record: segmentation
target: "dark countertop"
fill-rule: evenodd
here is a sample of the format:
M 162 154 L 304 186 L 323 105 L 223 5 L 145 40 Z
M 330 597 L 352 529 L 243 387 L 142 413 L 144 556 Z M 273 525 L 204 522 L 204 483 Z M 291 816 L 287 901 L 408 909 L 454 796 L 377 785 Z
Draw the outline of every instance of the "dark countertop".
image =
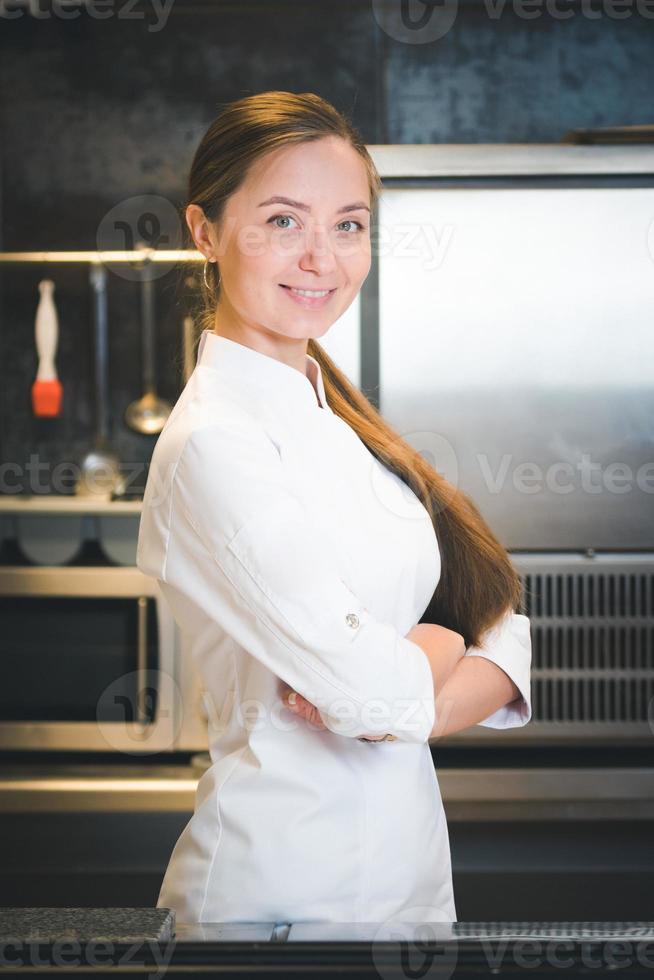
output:
M 654 965 L 654 922 L 446 922 L 406 923 L 394 919 L 384 923 L 232 923 L 174 924 L 174 914 L 164 909 L 49 909 L 37 910 L 3 909 L 0 914 L 10 912 L 18 919 L 21 912 L 41 913 L 48 928 L 48 942 L 40 942 L 36 937 L 43 934 L 30 928 L 26 941 L 9 940 L 6 928 L 0 930 L 3 974 L 15 966 L 17 976 L 27 966 L 30 972 L 75 976 L 114 973 L 126 976 L 157 977 L 217 973 L 222 977 L 329 977 L 394 978 L 421 977 L 428 978 L 486 974 L 502 975 L 526 972 L 560 977 L 562 970 L 574 973 L 614 974 L 618 969 L 630 976 L 650 974 Z M 56 919 L 66 915 L 78 919 L 70 936 L 67 929 L 56 939 Z M 97 941 L 89 935 L 89 924 L 100 925 Z M 166 938 L 171 923 L 174 927 L 173 939 Z M 163 931 L 160 938 L 152 937 L 158 926 Z
M 160 942 L 171 940 L 175 931 L 175 913 L 168 909 L 134 907 L 112 908 L 46 907 L 0 907 L 0 949 L 7 943 L 40 943 L 51 944 L 64 940 L 73 940 L 79 942 L 118 942 L 125 943 L 149 941 Z

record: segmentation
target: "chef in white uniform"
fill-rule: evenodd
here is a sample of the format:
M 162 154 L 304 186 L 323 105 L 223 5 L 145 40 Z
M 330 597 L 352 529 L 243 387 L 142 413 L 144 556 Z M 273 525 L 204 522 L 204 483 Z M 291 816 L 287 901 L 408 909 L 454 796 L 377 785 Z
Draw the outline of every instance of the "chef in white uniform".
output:
M 173 851 L 156 904 L 174 909 L 179 923 L 226 922 L 382 922 L 419 908 L 419 920 L 456 921 L 447 824 L 428 740 L 435 722 L 434 683 L 426 653 L 404 635 L 421 619 L 439 581 L 441 562 L 434 526 L 423 504 L 399 478 L 376 459 L 352 428 L 329 407 L 319 362 L 306 353 L 303 370 L 231 337 L 206 329 L 201 336 L 196 365 L 155 446 L 144 497 L 137 549 L 137 567 L 156 579 L 179 624 L 189 637 L 188 649 L 204 682 L 211 765 L 199 781 L 194 811 Z M 523 725 L 531 718 L 529 625 L 526 616 L 508 614 L 483 651 L 470 648 L 466 653 L 488 657 L 503 668 L 521 694 L 481 723 L 497 729 Z M 319 709 L 325 728 L 293 715 L 281 699 L 290 687 Z M 310 278 L 310 260 L 300 259 L 298 280 Z M 395 740 L 361 741 L 361 737 L 385 733 Z M 282 299 L 293 326 L 293 300 Z
M 206 688 L 211 766 L 200 780 L 194 814 L 176 843 L 157 904 L 175 909 L 178 922 L 301 921 L 383 922 L 407 908 L 431 908 L 434 920 L 455 921 L 448 831 L 428 738 L 434 722 L 433 679 L 425 653 L 403 635 L 421 618 L 439 580 L 440 558 L 432 523 L 422 504 L 400 480 L 383 466 L 328 405 L 318 363 L 307 354 L 307 376 L 273 358 L 206 330 L 201 337 L 197 365 L 155 446 L 140 524 L 137 565 L 158 580 L 182 629 L 192 636 L 192 653 Z M 522 698 L 504 706 L 482 724 L 500 729 L 525 724 L 531 716 L 528 645 L 523 631 L 509 627 L 487 652 L 520 687 Z M 325 710 L 325 731 L 292 716 L 280 701 L 288 686 Z M 395 741 L 362 742 L 356 736 L 374 732 L 376 718 Z M 391 715 L 363 708 L 372 702 L 391 707 Z M 518 628 L 526 617 L 511 614 Z

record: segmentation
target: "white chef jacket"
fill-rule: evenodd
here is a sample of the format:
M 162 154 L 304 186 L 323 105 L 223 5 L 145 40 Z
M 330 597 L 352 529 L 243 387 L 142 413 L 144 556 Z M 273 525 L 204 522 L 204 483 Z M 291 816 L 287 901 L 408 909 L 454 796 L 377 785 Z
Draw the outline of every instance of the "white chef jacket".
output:
M 156 904 L 175 909 L 178 922 L 384 922 L 396 916 L 418 921 L 456 921 L 447 825 L 428 740 L 434 721 L 433 680 L 427 656 L 404 635 L 420 620 L 436 588 L 441 568 L 437 539 L 427 510 L 402 480 L 381 464 L 328 404 L 318 361 L 306 354 L 306 373 L 206 329 L 200 339 L 197 363 L 156 444 L 145 489 L 137 550 L 137 567 L 156 579 L 182 631 L 205 689 L 211 765 L 198 782 L 194 812 L 175 845 Z M 496 728 L 520 727 L 531 719 L 529 619 L 512 613 L 488 634 L 487 649 L 468 648 L 465 655 L 482 655 L 501 665 L 522 693 L 481 723 Z M 323 730 L 290 712 L 280 700 L 288 686 L 317 706 L 327 727 Z M 363 742 L 359 734 L 394 733 L 396 741 Z

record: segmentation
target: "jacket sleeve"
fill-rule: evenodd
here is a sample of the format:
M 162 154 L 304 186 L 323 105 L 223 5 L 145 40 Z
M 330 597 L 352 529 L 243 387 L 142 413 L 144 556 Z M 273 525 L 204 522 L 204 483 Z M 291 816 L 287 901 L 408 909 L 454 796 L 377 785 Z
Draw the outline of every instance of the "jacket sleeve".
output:
M 185 443 L 175 469 L 172 492 L 171 529 L 162 579 L 189 596 L 244 649 L 319 709 L 325 725 L 334 733 L 349 736 L 389 733 L 406 742 L 427 742 L 435 717 L 433 678 L 428 658 L 419 646 L 406 638 L 391 624 L 373 617 L 340 576 L 331 537 L 309 516 L 301 498 L 290 486 L 277 447 L 258 426 L 232 421 L 195 430 Z
M 464 656 L 481 656 L 493 662 L 503 669 L 514 682 L 520 691 L 520 696 L 504 705 L 478 724 L 485 727 L 501 729 L 525 726 L 532 718 L 530 675 L 532 651 L 529 619 L 525 615 L 509 612 L 494 626 L 484 633 L 483 646 L 471 646 L 466 649 Z

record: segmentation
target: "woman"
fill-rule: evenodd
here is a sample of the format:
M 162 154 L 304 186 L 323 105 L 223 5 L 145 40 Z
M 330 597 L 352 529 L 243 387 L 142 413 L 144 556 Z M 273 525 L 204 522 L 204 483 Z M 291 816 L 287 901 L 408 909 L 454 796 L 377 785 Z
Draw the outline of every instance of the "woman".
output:
M 194 153 L 185 218 L 195 245 L 206 257 L 204 273 L 206 307 L 196 366 L 155 447 L 143 504 L 136 562 L 142 571 L 157 578 L 181 628 L 190 634 L 192 654 L 206 690 L 211 766 L 199 781 L 194 812 L 174 848 L 157 904 L 175 909 L 178 922 L 279 921 L 385 922 L 389 919 L 455 921 L 448 832 L 428 739 L 481 723 L 498 729 L 526 724 L 531 715 L 529 621 L 514 611 L 520 600 L 520 581 L 506 554 L 471 501 L 452 487 L 390 428 L 317 343 L 352 303 L 370 269 L 370 221 L 380 188 L 379 176 L 357 132 L 332 106 L 316 95 L 269 91 L 229 104 L 213 122 Z

